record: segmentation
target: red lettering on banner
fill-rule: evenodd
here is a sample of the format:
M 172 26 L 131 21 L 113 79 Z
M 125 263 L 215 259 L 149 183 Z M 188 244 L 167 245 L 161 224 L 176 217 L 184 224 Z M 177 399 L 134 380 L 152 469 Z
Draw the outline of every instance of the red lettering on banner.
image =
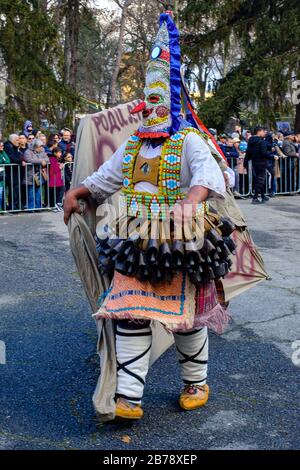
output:
M 112 135 L 114 131 L 117 130 L 119 133 L 121 129 L 118 125 L 116 121 L 116 119 L 113 112 L 112 111 L 108 111 L 108 119 L 110 126 L 110 132 Z
M 100 117 L 100 123 L 105 131 L 108 132 L 109 130 L 109 124 L 105 115 L 106 114 L 101 114 Z
M 231 272 L 229 272 L 226 278 L 233 278 L 239 275 L 244 276 L 252 276 L 255 272 L 255 260 L 250 250 L 253 245 L 241 240 L 237 235 L 236 230 L 231 236 L 234 241 L 235 241 L 236 245 L 236 250 L 235 252 L 233 268 Z
M 92 122 L 94 123 L 97 130 L 97 133 L 100 138 L 101 134 L 101 117 L 98 113 L 97 115 L 93 115 L 92 118 Z
M 109 150 L 110 148 L 112 155 L 117 149 L 114 142 L 112 137 L 108 136 L 104 136 L 100 138 L 97 144 L 96 163 L 96 165 L 97 169 L 100 165 L 104 163 L 105 159 L 105 153 L 104 151 L 106 147 L 109 147 Z
M 117 120 L 118 122 L 121 127 L 122 128 L 126 127 L 128 125 L 128 121 L 124 118 L 123 113 L 121 109 L 116 109 L 116 114 Z

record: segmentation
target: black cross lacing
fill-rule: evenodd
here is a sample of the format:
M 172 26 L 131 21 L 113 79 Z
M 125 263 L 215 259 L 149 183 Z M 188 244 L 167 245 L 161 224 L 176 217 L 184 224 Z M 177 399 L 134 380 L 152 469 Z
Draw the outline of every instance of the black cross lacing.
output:
M 207 336 L 205 340 L 205 341 L 200 350 L 195 354 L 191 356 L 188 355 L 184 353 L 176 346 L 176 347 L 178 351 L 184 358 L 184 359 L 179 360 L 180 365 L 181 364 L 185 363 L 190 362 L 198 364 L 206 364 L 208 363 L 207 359 L 206 361 L 196 360 L 195 358 L 199 355 L 200 355 L 205 346 L 207 342 Z

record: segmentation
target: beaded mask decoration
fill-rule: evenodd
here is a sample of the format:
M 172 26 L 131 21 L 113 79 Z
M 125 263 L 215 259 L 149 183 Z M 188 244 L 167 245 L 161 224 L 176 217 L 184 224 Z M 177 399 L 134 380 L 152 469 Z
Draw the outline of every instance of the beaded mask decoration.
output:
M 149 63 L 147 67 L 146 76 L 146 85 L 144 91 L 144 100 L 135 107 L 131 112 L 132 114 L 142 112 L 143 118 L 142 126 L 137 130 L 136 135 L 143 139 L 168 138 L 187 127 L 192 127 L 199 130 L 203 137 L 206 139 L 211 151 L 218 156 L 226 160 L 220 148 L 214 138 L 209 132 L 197 115 L 187 89 L 181 75 L 181 57 L 179 37 L 179 32 L 173 20 L 171 11 L 167 11 L 160 15 L 159 21 L 160 27 L 153 45 Z M 167 2 L 168 5 L 174 2 Z
M 171 16 L 171 12 L 166 12 L 160 16 L 160 27 L 154 43 L 146 73 L 146 85 L 144 89 L 144 101 L 137 106 L 132 112 L 143 112 L 143 123 L 137 132 L 137 135 L 142 138 L 148 138 L 169 137 L 180 128 L 178 124 L 176 127 L 176 119 L 179 115 L 181 106 L 180 93 L 180 56 L 179 33 Z M 173 106 L 177 104 L 176 109 Z

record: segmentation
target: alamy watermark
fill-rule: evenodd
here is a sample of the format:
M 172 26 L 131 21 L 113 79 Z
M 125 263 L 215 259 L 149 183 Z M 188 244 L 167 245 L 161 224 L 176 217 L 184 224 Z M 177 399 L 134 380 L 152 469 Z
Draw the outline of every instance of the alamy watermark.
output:
M 0 341 L 0 365 L 5 365 L 6 363 L 6 346 L 4 341 Z
M 294 365 L 300 367 L 300 340 L 297 340 L 293 342 L 291 346 L 294 351 L 293 352 L 291 358 Z

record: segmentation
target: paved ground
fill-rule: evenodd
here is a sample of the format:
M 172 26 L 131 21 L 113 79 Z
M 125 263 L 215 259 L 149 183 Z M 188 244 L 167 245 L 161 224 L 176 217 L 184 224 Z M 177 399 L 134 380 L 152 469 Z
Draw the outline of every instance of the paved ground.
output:
M 222 337 L 211 334 L 210 373 L 211 398 L 207 407 L 199 412 L 184 413 L 177 408 L 177 400 L 180 384 L 174 350 L 169 350 L 155 365 L 150 372 L 145 395 L 145 420 L 132 426 L 100 425 L 95 418 L 91 402 L 91 397 L 98 375 L 98 359 L 95 353 L 96 334 L 87 303 L 68 247 L 67 234 L 60 214 L 50 213 L 0 217 L 0 340 L 5 341 L 7 352 L 7 365 L 0 365 L 0 449 L 271 449 L 300 449 L 300 368 L 292 362 L 292 343 L 300 338 L 300 196 L 278 198 L 263 206 L 251 206 L 249 201 L 242 201 L 241 205 L 250 225 L 255 240 L 263 253 L 271 279 L 232 302 L 231 309 L 235 321 Z

